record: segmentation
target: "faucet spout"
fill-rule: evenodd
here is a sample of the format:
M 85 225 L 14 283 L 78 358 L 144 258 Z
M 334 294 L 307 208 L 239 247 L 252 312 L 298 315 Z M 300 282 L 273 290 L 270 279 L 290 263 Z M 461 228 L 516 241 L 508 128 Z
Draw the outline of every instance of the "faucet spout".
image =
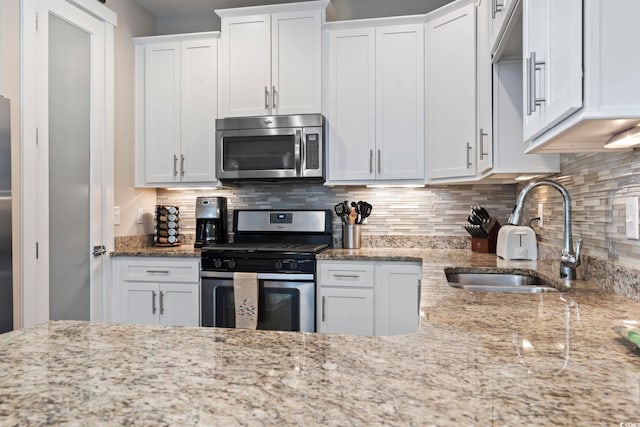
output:
M 543 179 L 541 180 L 533 181 L 528 184 L 522 189 L 509 219 L 508 223 L 512 225 L 517 225 L 520 223 L 525 199 L 532 189 L 543 185 L 550 186 L 556 189 L 561 193 L 564 203 L 564 246 L 561 257 L 560 276 L 564 279 L 574 280 L 576 277 L 576 269 L 580 264 L 580 257 L 582 245 L 582 240 L 578 241 L 575 254 L 573 248 L 571 226 L 571 204 L 569 195 L 566 189 L 560 184 L 551 180 Z

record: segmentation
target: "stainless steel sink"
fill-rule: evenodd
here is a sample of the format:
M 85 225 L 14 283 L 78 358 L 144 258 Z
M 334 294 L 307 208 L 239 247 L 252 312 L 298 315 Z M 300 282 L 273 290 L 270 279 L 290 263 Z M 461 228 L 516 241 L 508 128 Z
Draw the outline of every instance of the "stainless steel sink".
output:
M 542 279 L 528 275 L 520 274 L 475 273 L 467 273 L 451 272 L 445 271 L 448 282 L 450 286 L 464 289 L 472 291 L 498 292 L 521 293 L 535 293 L 558 292 L 558 290 Z

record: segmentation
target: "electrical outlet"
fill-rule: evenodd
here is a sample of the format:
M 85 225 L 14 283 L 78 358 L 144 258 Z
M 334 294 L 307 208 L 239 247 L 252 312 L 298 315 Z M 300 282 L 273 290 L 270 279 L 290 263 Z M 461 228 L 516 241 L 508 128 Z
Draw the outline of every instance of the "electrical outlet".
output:
M 639 216 L 639 204 L 637 195 L 632 197 L 627 197 L 626 202 L 626 236 L 628 239 L 632 239 L 636 240 L 640 239 Z
M 537 215 L 539 218 L 538 224 L 539 228 L 543 228 L 544 226 L 544 211 L 543 207 L 544 207 L 543 203 L 539 203 L 538 206 L 538 213 Z
M 137 224 L 143 224 L 144 209 L 142 208 L 137 208 L 137 221 L 136 219 Z
M 120 207 L 118 206 L 114 206 L 114 218 L 113 216 L 114 225 L 120 225 L 121 218 L 120 213 Z

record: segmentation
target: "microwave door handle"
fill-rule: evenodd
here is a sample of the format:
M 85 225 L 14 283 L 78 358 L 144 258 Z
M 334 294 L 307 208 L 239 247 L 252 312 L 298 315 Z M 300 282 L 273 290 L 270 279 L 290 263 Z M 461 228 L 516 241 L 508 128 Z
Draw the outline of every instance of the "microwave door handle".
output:
M 302 170 L 303 156 L 302 132 L 301 129 L 295 129 L 295 140 L 294 142 L 295 146 L 294 151 L 295 149 L 295 161 L 296 175 L 299 177 L 303 176 Z

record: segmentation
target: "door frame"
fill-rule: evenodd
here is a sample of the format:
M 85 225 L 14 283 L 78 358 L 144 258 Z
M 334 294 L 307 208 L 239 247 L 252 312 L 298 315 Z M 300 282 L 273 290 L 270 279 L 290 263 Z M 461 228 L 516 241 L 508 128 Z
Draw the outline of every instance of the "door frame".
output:
M 32 195 L 38 194 L 37 131 L 39 105 L 37 96 L 39 76 L 38 67 L 37 13 L 39 0 L 21 0 L 20 59 L 20 99 L 22 107 L 20 121 L 21 143 L 21 235 L 22 242 L 21 263 L 22 279 L 21 283 L 22 327 L 49 321 L 49 284 L 38 277 L 38 261 L 36 257 L 36 248 L 38 240 L 37 229 L 32 225 L 38 223 L 38 199 Z M 102 167 L 104 191 L 102 203 L 103 227 L 103 242 L 108 252 L 104 255 L 103 274 L 103 286 L 91 300 L 91 321 L 110 320 L 108 291 L 111 281 L 111 266 L 109 252 L 114 251 L 114 226 L 113 222 L 114 188 L 114 28 L 117 23 L 117 14 L 95 0 L 65 0 L 70 4 L 101 21 L 104 25 L 104 44 L 105 50 L 104 65 L 105 88 L 104 111 L 104 154 Z

